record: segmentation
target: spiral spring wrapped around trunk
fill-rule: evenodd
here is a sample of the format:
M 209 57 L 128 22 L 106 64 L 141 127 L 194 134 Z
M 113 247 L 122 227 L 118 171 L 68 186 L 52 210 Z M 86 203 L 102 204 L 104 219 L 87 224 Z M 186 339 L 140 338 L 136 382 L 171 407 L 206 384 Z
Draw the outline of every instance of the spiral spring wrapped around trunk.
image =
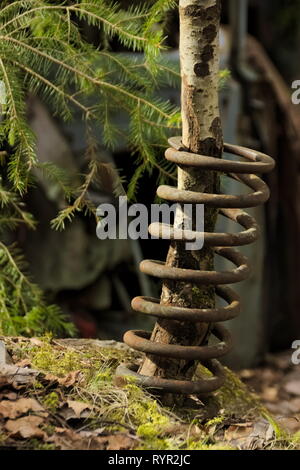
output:
M 138 384 L 167 392 L 183 394 L 201 394 L 215 391 L 224 383 L 224 375 L 221 365 L 216 359 L 225 355 L 232 348 L 232 337 L 228 330 L 219 323 L 236 317 L 240 311 L 240 303 L 238 295 L 230 288 L 224 285 L 244 281 L 249 275 L 249 267 L 247 258 L 232 247 L 247 245 L 252 243 L 259 237 L 259 229 L 255 220 L 241 209 L 255 207 L 266 202 L 269 197 L 269 188 L 256 174 L 271 172 L 275 164 L 272 158 L 260 152 L 239 146 L 224 144 L 224 151 L 244 158 L 247 161 L 236 161 L 211 157 L 190 153 L 182 146 L 180 136 L 169 139 L 170 146 L 165 155 L 167 160 L 175 163 L 181 167 L 190 167 L 222 172 L 231 178 L 246 185 L 252 192 L 248 194 L 234 195 L 200 193 L 183 190 L 168 186 L 160 186 L 157 191 L 158 196 L 170 202 L 204 204 L 210 207 L 219 208 L 222 215 L 242 226 L 244 230 L 238 233 L 204 233 L 204 245 L 213 247 L 215 253 L 232 262 L 237 267 L 227 271 L 201 271 L 171 267 L 160 261 L 146 260 L 141 263 L 140 268 L 142 272 L 163 280 L 183 281 L 200 285 L 214 285 L 218 296 L 227 301 L 227 306 L 210 309 L 183 308 L 169 305 L 161 305 L 157 299 L 146 297 L 137 297 L 133 299 L 132 306 L 135 311 L 160 318 L 194 323 L 207 322 L 212 324 L 211 333 L 220 340 L 216 345 L 193 346 L 184 346 L 158 343 L 150 340 L 151 333 L 143 331 L 127 331 L 124 336 L 124 342 L 134 349 L 152 355 L 189 361 L 198 360 L 212 372 L 212 377 L 197 381 L 171 380 L 159 377 L 150 377 L 138 374 L 131 365 L 127 366 L 123 365 L 119 366 L 116 372 L 117 376 L 134 376 Z M 154 223 L 149 226 L 149 232 L 155 236 L 165 237 L 168 231 L 169 238 L 191 241 L 191 232 L 195 240 L 201 236 L 198 232 L 184 231 L 177 234 L 175 228 L 159 223 Z

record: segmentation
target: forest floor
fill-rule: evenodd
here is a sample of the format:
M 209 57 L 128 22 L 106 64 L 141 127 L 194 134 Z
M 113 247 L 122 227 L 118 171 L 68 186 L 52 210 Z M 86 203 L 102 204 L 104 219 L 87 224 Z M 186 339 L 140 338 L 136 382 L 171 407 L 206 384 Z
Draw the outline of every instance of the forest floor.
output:
M 300 365 L 293 365 L 291 361 L 292 351 L 288 351 L 265 356 L 264 364 L 259 367 L 252 369 L 244 369 L 238 373 L 239 378 L 247 385 L 249 389 L 255 392 L 260 399 L 262 403 L 273 415 L 283 427 L 293 433 L 300 432 Z
M 114 372 L 119 363 L 125 361 L 141 362 L 141 357 L 122 344 L 111 341 L 42 338 L 0 337 L 0 449 L 43 449 L 140 450 L 151 449 L 156 450 L 271 449 L 300 449 L 300 366 L 292 366 L 290 352 L 267 357 L 264 365 L 256 369 L 244 370 L 237 375 L 226 369 L 226 384 L 210 398 L 202 399 L 191 397 L 182 406 L 170 408 L 161 405 L 158 399 L 138 387 L 131 381 L 126 384 L 116 383 Z M 198 375 L 208 374 L 200 366 Z

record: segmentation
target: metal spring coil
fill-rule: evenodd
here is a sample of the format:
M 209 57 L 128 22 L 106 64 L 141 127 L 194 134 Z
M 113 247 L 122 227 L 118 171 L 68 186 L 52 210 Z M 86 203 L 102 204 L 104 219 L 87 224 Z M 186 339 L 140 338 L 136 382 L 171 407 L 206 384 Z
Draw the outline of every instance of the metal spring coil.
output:
M 115 372 L 117 376 L 134 376 L 138 384 L 153 389 L 159 389 L 164 392 L 184 394 L 205 394 L 216 390 L 221 387 L 225 379 L 224 373 L 221 365 L 216 359 L 228 353 L 232 347 L 232 338 L 230 332 L 219 323 L 235 318 L 240 312 L 240 301 L 238 295 L 230 288 L 224 285 L 243 281 L 249 276 L 250 268 L 246 257 L 233 248 L 253 243 L 259 237 L 259 229 L 255 219 L 241 209 L 255 207 L 266 202 L 269 197 L 269 188 L 256 174 L 268 173 L 274 168 L 275 164 L 272 158 L 260 152 L 243 147 L 229 144 L 224 144 L 224 151 L 243 158 L 247 161 L 236 161 L 205 156 L 188 152 L 181 144 L 181 137 L 174 137 L 168 140 L 171 148 L 166 149 L 165 158 L 181 167 L 189 167 L 221 172 L 233 179 L 244 184 L 253 191 L 249 194 L 233 195 L 198 193 L 164 185 L 158 188 L 157 193 L 159 197 L 171 202 L 203 204 L 220 209 L 219 213 L 242 226 L 244 230 L 238 233 L 204 233 L 204 245 L 213 247 L 215 253 L 232 262 L 237 267 L 227 271 L 201 271 L 171 267 L 160 261 L 145 260 L 139 265 L 142 272 L 162 280 L 184 281 L 195 284 L 216 286 L 216 294 L 227 302 L 227 306 L 209 309 L 184 308 L 168 305 L 161 305 L 158 299 L 147 297 L 137 297 L 132 300 L 132 306 L 135 311 L 160 318 L 188 322 L 208 322 L 213 324 L 211 332 L 220 342 L 214 345 L 194 346 L 184 346 L 158 343 L 150 340 L 151 333 L 137 330 L 125 332 L 124 342 L 134 349 L 152 355 L 189 361 L 198 360 L 212 372 L 212 377 L 197 381 L 168 379 L 159 377 L 149 377 L 136 372 L 133 365 L 120 365 Z M 149 226 L 149 232 L 156 237 L 166 236 L 167 231 L 171 239 L 191 240 L 191 235 L 196 239 L 201 235 L 197 232 L 185 231 L 179 235 L 175 228 L 159 223 L 154 223 Z

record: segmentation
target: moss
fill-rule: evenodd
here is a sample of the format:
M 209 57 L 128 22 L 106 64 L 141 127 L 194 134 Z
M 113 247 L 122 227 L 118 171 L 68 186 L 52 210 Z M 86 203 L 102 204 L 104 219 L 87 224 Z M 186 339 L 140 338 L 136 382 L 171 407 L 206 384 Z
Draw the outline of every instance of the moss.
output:
M 42 442 L 37 439 L 30 439 L 27 443 L 29 449 L 34 450 L 39 450 L 46 451 L 55 450 L 56 448 L 57 447 L 53 444 Z
M 193 305 L 198 306 L 198 308 L 201 304 L 201 308 L 208 308 L 211 306 L 212 302 L 212 296 L 214 293 L 214 289 L 213 287 L 209 288 L 206 286 L 193 286 L 191 290 L 192 292 L 192 299 Z
M 195 441 L 190 441 L 187 448 L 185 450 L 231 450 L 237 450 L 234 448 L 229 446 L 215 444 L 209 445 L 205 444 L 202 442 L 197 441 L 193 440 Z
M 143 443 L 138 446 L 135 450 L 172 450 L 176 449 L 176 448 L 172 439 L 146 438 L 147 439 L 143 438 Z
M 91 392 L 98 392 L 96 391 L 102 388 L 106 385 L 111 385 L 114 380 L 114 368 L 112 368 L 110 364 L 104 366 L 100 364 L 100 370 L 92 370 L 89 379 L 88 377 L 87 384 Z M 132 377 L 129 378 L 132 379 Z
M 227 417 L 240 416 L 248 416 L 249 418 L 264 417 L 264 414 L 268 412 L 256 395 L 249 391 L 245 384 L 231 371 L 228 368 L 224 367 L 224 371 L 226 376 L 225 383 L 216 393 L 209 396 L 206 402 L 207 406 L 214 410 L 219 410 L 217 415 L 214 416 L 213 421 L 218 420 L 221 422 Z M 196 377 L 208 377 L 212 375 L 207 369 L 200 365 L 197 370 Z
M 225 419 L 225 417 L 223 416 L 216 416 L 215 418 L 211 419 L 205 423 L 205 427 L 208 428 L 210 428 L 212 426 L 218 425 L 223 423 Z
M 70 347 L 56 347 L 52 342 L 52 338 L 48 336 L 38 339 L 42 344 L 37 345 L 32 345 L 28 342 L 15 352 L 19 359 L 28 358 L 31 362 L 33 367 L 43 372 L 50 373 L 59 377 L 63 377 L 72 372 L 80 370 L 86 381 L 94 380 L 99 382 L 111 380 L 115 369 L 121 361 L 134 358 L 124 351 L 112 348 L 87 347 L 83 349 L 77 349 Z M 36 382 L 36 387 L 39 388 L 39 382 Z
M 62 377 L 73 371 L 78 370 L 79 358 L 78 353 L 71 351 L 66 351 L 62 352 L 54 350 L 50 344 L 45 343 L 45 345 L 36 349 L 34 348 L 30 351 L 31 359 L 33 367 L 39 370 L 48 372 L 57 375 L 58 377 Z
M 43 405 L 52 412 L 55 412 L 57 409 L 59 405 L 59 401 L 60 402 L 58 394 L 55 392 L 51 392 L 44 397 L 42 401 Z
M 43 384 L 40 381 L 36 380 L 35 380 L 33 384 L 33 388 L 37 389 L 35 390 L 40 390 L 44 388 Z
M 55 434 L 56 427 L 54 425 L 50 424 L 45 424 L 47 425 L 42 426 L 42 430 L 45 431 L 48 436 L 53 436 L 51 435 Z
M 170 423 L 169 418 L 160 414 L 157 405 L 157 401 L 146 403 L 146 407 L 142 407 L 139 411 L 139 418 L 143 420 L 146 418 L 147 422 L 140 424 L 137 428 L 136 434 L 140 437 L 147 439 L 152 439 L 163 432 Z

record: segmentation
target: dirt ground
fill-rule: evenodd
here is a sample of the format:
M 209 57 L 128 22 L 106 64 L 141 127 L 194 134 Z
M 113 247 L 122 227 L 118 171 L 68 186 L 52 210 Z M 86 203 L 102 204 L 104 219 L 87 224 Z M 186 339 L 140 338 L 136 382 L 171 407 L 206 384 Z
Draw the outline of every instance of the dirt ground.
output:
M 170 407 L 161 406 L 158 395 L 153 395 L 138 387 L 131 381 L 121 384 L 116 381 L 115 371 L 120 362 L 129 361 L 138 364 L 143 358 L 123 344 L 111 341 L 76 339 L 57 340 L 50 337 L 40 338 L 0 337 L 0 449 L 49 450 L 156 450 L 300 449 L 300 366 L 292 366 L 290 352 L 267 356 L 263 366 L 255 369 L 240 371 L 237 375 L 225 368 L 226 380 L 222 388 L 208 397 L 189 397 L 183 405 Z M 199 379 L 209 373 L 199 366 L 197 374 Z
M 277 419 L 281 423 L 292 432 L 296 432 L 300 431 L 300 365 L 293 365 L 291 361 L 292 350 L 271 355 L 267 355 L 263 365 L 254 369 L 245 369 L 237 373 L 244 383 L 259 396 L 262 402 L 266 407 Z

